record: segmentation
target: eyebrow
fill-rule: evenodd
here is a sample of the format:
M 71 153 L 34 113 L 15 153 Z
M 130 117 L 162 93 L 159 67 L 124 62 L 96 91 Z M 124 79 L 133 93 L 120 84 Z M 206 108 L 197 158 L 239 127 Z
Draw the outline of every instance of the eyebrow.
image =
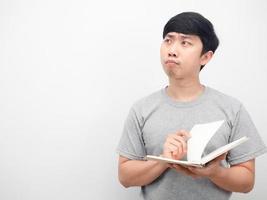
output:
M 193 39 L 193 36 L 189 35 L 181 34 L 182 33 L 179 34 L 182 39 Z M 175 35 L 168 33 L 166 36 L 166 37 L 173 38 L 175 37 Z

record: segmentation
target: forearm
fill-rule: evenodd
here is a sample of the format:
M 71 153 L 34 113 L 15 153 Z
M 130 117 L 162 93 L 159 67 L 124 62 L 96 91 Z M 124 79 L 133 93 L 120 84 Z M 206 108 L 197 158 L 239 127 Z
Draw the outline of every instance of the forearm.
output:
M 229 168 L 224 168 L 222 167 L 220 171 L 216 176 L 210 177 L 210 180 L 215 184 L 221 188 L 222 188 L 228 191 L 237 192 L 241 192 L 246 193 L 252 190 L 254 185 L 254 173 L 245 167 L 241 166 L 233 166 Z
M 145 161 L 133 160 L 129 160 L 124 162 L 119 166 L 119 179 L 122 185 L 126 187 L 135 186 L 143 186 L 148 184 L 152 182 L 162 174 L 168 167 L 166 164 L 160 162 L 154 161 Z

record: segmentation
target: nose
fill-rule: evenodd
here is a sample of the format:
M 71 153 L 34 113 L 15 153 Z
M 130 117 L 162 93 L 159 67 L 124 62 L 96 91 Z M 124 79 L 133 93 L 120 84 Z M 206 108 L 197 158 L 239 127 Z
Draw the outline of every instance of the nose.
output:
M 178 55 L 178 48 L 177 44 L 173 43 L 175 44 L 173 44 L 169 47 L 168 56 L 171 57 L 177 57 Z
M 169 52 L 168 55 L 170 57 L 177 57 L 177 54 L 173 52 Z

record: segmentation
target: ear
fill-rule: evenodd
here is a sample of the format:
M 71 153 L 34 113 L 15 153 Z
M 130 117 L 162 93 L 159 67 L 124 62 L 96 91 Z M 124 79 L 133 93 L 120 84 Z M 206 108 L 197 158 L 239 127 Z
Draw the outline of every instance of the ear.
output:
M 202 55 L 200 59 L 201 59 L 200 62 L 201 65 L 205 65 L 210 61 L 213 56 L 213 52 L 211 51 L 210 51 L 206 52 L 206 53 Z

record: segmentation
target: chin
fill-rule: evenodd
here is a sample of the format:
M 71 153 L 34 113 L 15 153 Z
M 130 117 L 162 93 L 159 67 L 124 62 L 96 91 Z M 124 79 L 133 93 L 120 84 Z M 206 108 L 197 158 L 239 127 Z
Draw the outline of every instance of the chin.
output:
M 173 71 L 167 71 L 166 73 L 169 78 L 169 79 L 173 79 L 177 80 L 184 79 L 184 76 L 181 74 L 174 73 Z

